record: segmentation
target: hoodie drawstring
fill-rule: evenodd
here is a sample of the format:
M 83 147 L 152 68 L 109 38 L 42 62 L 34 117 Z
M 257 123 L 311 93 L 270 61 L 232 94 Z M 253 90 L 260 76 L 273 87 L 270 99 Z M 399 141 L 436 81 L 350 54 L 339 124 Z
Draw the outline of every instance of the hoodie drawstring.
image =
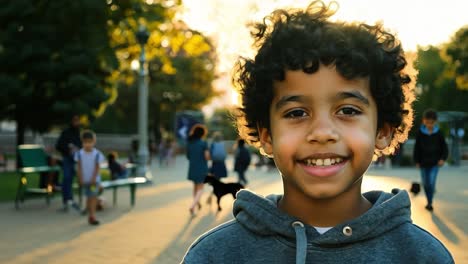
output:
M 305 231 L 304 224 L 299 221 L 296 221 L 291 224 L 294 228 L 296 235 L 296 264 L 302 264 L 306 263 L 307 241 L 306 233 Z

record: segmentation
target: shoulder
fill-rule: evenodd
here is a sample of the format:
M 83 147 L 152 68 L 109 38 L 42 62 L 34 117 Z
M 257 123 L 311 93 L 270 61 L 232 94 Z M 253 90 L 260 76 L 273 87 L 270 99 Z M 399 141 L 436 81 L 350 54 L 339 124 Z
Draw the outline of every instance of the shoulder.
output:
M 103 154 L 99 149 L 95 148 L 93 150 L 93 154 L 98 154 L 96 155 L 105 156 Z
M 81 150 L 76 151 L 73 155 L 74 160 L 76 161 L 80 160 L 81 157 L 83 152 L 83 149 L 79 149 Z
M 450 253 L 444 245 L 435 237 L 427 231 L 420 227 L 412 223 L 408 223 L 403 225 L 402 225 L 397 235 L 402 237 L 397 240 L 400 247 L 406 251 L 417 256 L 421 259 L 425 259 L 435 261 L 432 263 L 452 263 L 448 261 L 453 259 Z
M 105 157 L 103 153 L 99 150 L 95 148 L 94 151 L 95 149 L 95 155 L 98 155 L 100 161 L 106 160 L 105 159 Z
M 202 235 L 191 245 L 184 258 L 184 263 L 211 263 L 209 262 L 218 263 L 215 261 L 225 258 L 231 252 L 238 250 L 239 244 L 235 241 L 240 240 L 246 240 L 249 236 L 248 232 L 234 219 L 216 227 Z M 213 251 L 213 247 L 218 250 Z

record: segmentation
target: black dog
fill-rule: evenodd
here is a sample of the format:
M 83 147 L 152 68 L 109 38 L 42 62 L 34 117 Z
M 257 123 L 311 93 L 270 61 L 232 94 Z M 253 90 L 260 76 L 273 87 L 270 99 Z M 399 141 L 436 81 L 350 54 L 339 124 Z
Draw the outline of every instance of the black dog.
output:
M 227 194 L 231 194 L 235 200 L 236 194 L 239 190 L 244 188 L 243 184 L 237 183 L 224 183 L 214 177 L 210 175 L 209 175 L 205 178 L 204 182 L 209 184 L 213 186 L 213 193 L 216 197 L 217 199 L 218 211 L 221 211 L 220 203 L 220 199 L 225 195 Z M 210 196 L 209 200 L 212 197 Z

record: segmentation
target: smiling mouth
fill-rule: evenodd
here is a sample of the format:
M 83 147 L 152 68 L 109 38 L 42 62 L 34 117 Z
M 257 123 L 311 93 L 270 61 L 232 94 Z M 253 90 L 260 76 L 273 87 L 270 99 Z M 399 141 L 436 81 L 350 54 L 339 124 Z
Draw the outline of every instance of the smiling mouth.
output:
M 336 165 L 341 163 L 344 162 L 345 159 L 340 157 L 335 157 L 333 158 L 315 159 L 306 159 L 301 161 L 301 163 L 305 164 L 307 166 L 323 167 Z

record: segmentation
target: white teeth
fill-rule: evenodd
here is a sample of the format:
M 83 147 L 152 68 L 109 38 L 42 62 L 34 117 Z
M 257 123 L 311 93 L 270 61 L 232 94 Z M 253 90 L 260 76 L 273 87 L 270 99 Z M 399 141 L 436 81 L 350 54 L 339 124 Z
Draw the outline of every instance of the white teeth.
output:
M 336 164 L 342 162 L 342 158 L 337 157 L 337 158 L 316 159 L 309 159 L 305 160 L 305 164 L 308 166 L 328 166 Z

